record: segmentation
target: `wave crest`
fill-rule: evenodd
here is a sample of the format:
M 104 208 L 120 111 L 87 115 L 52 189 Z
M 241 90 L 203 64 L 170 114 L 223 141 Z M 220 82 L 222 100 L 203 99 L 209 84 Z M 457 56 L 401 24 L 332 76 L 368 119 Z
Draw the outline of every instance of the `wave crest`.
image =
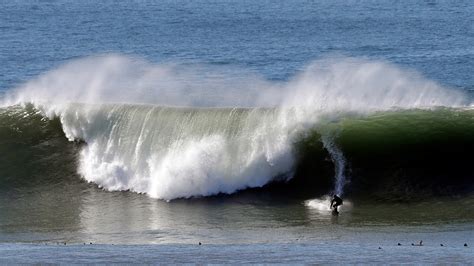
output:
M 238 75 L 228 75 L 229 71 L 206 66 L 155 65 L 139 60 L 116 55 L 77 60 L 45 74 L 10 93 L 6 98 L 5 105 L 32 103 L 37 109 L 50 118 L 59 117 L 64 133 L 69 140 L 83 140 L 86 144 L 80 154 L 78 172 L 87 180 L 109 190 L 129 190 L 168 200 L 176 198 L 229 193 L 250 187 L 260 187 L 276 179 L 291 180 L 297 167 L 294 144 L 298 137 L 328 121 L 338 120 L 348 114 L 363 116 L 386 110 L 444 107 L 465 107 L 470 105 L 469 99 L 461 92 L 444 88 L 412 72 L 403 70 L 387 63 L 348 58 L 340 58 L 316 61 L 296 77 L 285 83 L 274 83 L 241 70 Z M 319 134 L 333 134 L 323 130 Z

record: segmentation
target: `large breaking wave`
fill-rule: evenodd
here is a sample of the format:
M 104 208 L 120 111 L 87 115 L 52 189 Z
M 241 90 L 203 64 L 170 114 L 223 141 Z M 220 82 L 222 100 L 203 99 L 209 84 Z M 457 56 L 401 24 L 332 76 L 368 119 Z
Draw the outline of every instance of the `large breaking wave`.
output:
M 68 64 L 41 76 L 7 95 L 0 119 L 5 122 L 7 117 L 38 115 L 59 122 L 66 138 L 71 141 L 78 140 L 86 143 L 79 148 L 77 171 L 84 179 L 108 190 L 130 190 L 167 200 L 176 198 L 230 193 L 247 188 L 260 187 L 273 182 L 293 180 L 297 176 L 323 176 L 325 169 L 319 167 L 329 158 L 335 165 L 336 184 L 334 191 L 343 193 L 348 162 L 354 169 L 352 181 L 357 188 L 356 176 L 371 176 L 371 174 L 357 169 L 366 167 L 371 153 L 381 157 L 386 143 L 410 144 L 412 140 L 434 135 L 441 136 L 441 140 L 472 131 L 470 100 L 461 92 L 444 88 L 410 71 L 405 71 L 386 63 L 344 58 L 316 61 L 287 83 L 270 82 L 239 70 L 224 70 L 206 66 L 153 65 L 140 60 L 115 55 L 82 59 Z M 15 123 L 2 125 L 3 134 L 12 134 Z M 428 138 L 427 142 L 415 149 L 434 145 L 438 139 Z M 444 123 L 453 124 L 463 129 L 458 131 L 445 127 Z M 471 135 L 467 135 L 465 144 L 471 144 Z M 366 143 L 380 147 L 362 146 Z M 390 131 L 401 129 L 396 135 Z M 317 150 L 322 148 L 329 156 Z M 412 125 L 417 129 L 409 131 Z

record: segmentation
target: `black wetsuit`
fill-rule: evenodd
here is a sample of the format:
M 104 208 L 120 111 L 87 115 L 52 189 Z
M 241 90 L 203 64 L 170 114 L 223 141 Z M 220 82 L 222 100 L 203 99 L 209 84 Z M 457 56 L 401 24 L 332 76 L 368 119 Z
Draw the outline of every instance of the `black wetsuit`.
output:
M 331 202 L 331 208 L 335 208 L 334 209 L 337 213 L 337 207 L 343 204 L 343 200 L 339 197 L 336 195 L 335 194 Z

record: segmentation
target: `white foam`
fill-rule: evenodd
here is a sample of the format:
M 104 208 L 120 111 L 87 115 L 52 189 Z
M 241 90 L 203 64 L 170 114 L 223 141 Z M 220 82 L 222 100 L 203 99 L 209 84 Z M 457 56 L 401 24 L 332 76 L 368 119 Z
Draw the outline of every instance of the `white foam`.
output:
M 319 212 L 328 213 L 332 212 L 331 211 L 330 204 L 331 200 L 329 196 L 326 196 L 326 197 L 319 199 L 315 199 L 309 200 L 305 202 L 305 206 L 306 206 Z
M 80 138 L 87 142 L 81 153 L 79 172 L 88 180 L 108 190 L 130 190 L 167 200 L 181 197 L 204 196 L 220 193 L 230 193 L 249 187 L 261 187 L 278 175 L 288 176 L 293 162 L 293 158 L 287 129 L 273 124 L 279 113 L 274 110 L 190 109 L 157 107 L 153 106 L 103 105 L 93 107 L 75 104 L 59 115 L 66 135 L 71 139 Z
M 330 214 L 332 211 L 330 207 L 331 201 L 331 197 L 329 196 L 325 196 L 325 197 L 314 199 L 309 200 L 305 201 L 304 205 L 310 209 L 322 214 Z M 343 204 L 338 207 L 338 211 L 341 212 L 346 212 L 351 210 L 353 205 L 351 204 L 353 203 L 348 200 L 344 200 Z

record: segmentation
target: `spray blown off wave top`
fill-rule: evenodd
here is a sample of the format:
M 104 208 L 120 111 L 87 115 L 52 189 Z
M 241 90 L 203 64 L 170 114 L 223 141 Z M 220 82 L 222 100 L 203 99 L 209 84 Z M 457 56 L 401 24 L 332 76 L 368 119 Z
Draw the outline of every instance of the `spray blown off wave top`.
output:
M 292 180 L 312 160 L 308 154 L 315 151 L 308 148 L 312 139 L 316 138 L 334 165 L 335 192 L 343 194 L 347 165 L 364 162 L 353 148 L 357 141 L 347 141 L 354 138 L 361 140 L 364 136 L 355 137 L 352 132 L 371 134 L 383 134 L 384 129 L 390 129 L 395 120 L 398 127 L 403 128 L 412 121 L 424 121 L 424 117 L 441 115 L 446 120 L 470 132 L 472 125 L 469 98 L 461 92 L 444 88 L 416 74 L 385 63 L 343 58 L 316 61 L 288 82 L 271 82 L 240 70 L 217 69 L 209 66 L 154 65 L 143 61 L 114 55 L 101 57 L 87 58 L 71 62 L 28 83 L 6 96 L 0 119 L 8 122 L 7 117 L 20 117 L 23 112 L 43 116 L 59 122 L 67 139 L 85 142 L 79 151 L 77 170 L 83 178 L 108 190 L 129 190 L 168 200 L 176 198 L 230 193 L 247 188 L 260 187 L 273 182 Z M 440 130 L 424 123 L 414 134 L 423 134 L 423 130 Z M 12 135 L 14 125 L 6 123 L 1 130 Z M 315 169 L 311 174 L 303 171 L 305 175 L 315 178 L 324 171 Z M 432 134 L 444 134 L 451 129 L 443 129 Z M 306 143 L 303 149 L 299 148 L 298 143 Z M 26 106 L 24 110 L 14 105 Z

